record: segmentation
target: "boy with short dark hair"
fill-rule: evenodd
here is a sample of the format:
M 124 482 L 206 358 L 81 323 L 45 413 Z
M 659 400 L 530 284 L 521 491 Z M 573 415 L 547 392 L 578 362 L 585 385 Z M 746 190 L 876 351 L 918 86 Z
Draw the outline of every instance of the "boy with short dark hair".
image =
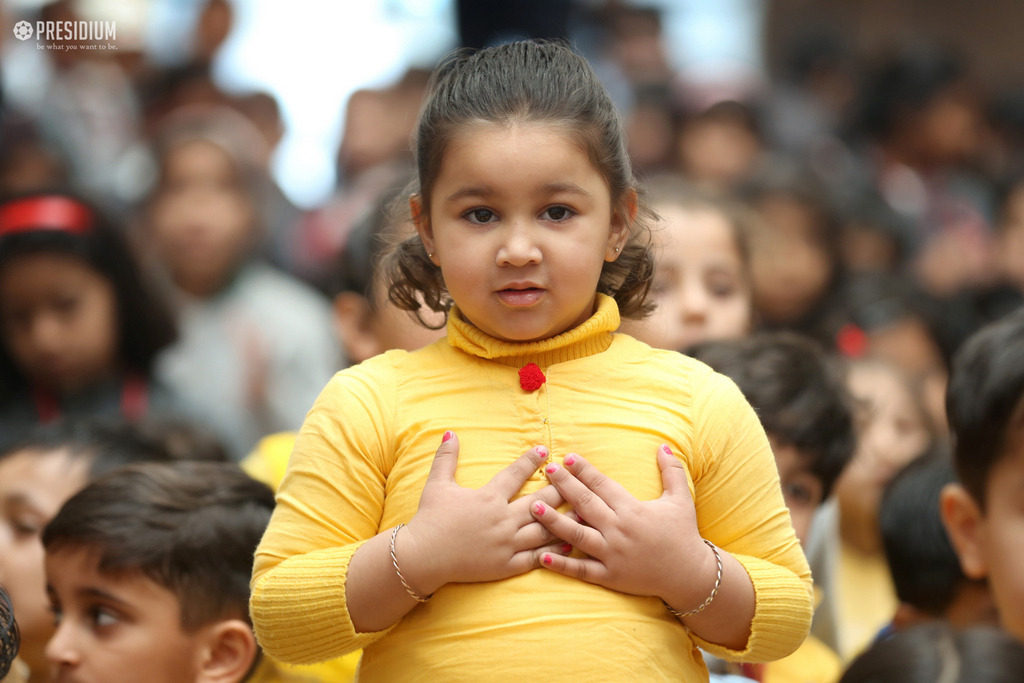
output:
M 228 464 L 183 462 L 130 465 L 100 478 L 72 497 L 44 530 L 48 592 L 58 624 L 46 651 L 58 681 L 113 683 L 144 680 L 154 683 L 237 683 L 248 680 L 276 680 L 266 667 L 258 667 L 260 655 L 248 614 L 249 586 L 254 552 L 272 513 L 275 501 L 270 489 Z
M 703 343 L 690 350 L 689 354 L 733 380 L 757 413 L 769 439 L 779 472 L 782 491 L 798 538 L 806 545 L 814 513 L 831 492 L 833 485 L 854 453 L 855 439 L 851 402 L 840 372 L 816 342 L 793 333 L 757 333 L 744 339 Z M 840 659 L 830 648 L 813 636 L 809 636 L 798 650 L 787 658 L 765 665 L 760 679 L 768 683 L 813 683 L 834 681 L 841 673 Z
M 852 456 L 856 439 L 853 423 L 851 401 L 840 373 L 816 342 L 793 333 L 758 333 L 739 340 L 703 343 L 690 350 L 689 354 L 735 382 L 760 418 L 775 454 L 783 492 L 798 538 L 805 544 L 815 509 L 830 495 L 833 485 Z
M 947 447 L 937 446 L 922 454 L 899 472 L 886 488 L 880 509 L 879 522 L 886 557 L 900 604 L 894 616 L 891 628 L 899 630 L 935 620 L 945 620 L 958 629 L 995 622 L 995 615 L 990 593 L 985 582 L 965 577 L 941 519 L 939 504 L 942 488 L 957 480 Z
M 988 578 L 1002 627 L 1024 641 L 1024 474 L 1024 308 L 982 329 L 969 339 L 955 357 L 947 393 L 947 409 L 950 427 L 955 439 L 955 461 L 960 483 L 948 486 L 943 492 L 941 506 L 943 520 L 952 540 L 965 576 L 976 579 Z

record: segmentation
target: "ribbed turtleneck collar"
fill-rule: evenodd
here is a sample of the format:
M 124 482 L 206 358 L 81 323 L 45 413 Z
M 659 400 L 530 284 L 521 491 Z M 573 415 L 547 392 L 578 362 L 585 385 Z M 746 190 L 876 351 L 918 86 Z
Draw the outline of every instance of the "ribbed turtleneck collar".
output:
M 509 342 L 496 339 L 480 330 L 464 319 L 455 305 L 450 309 L 447 326 L 447 340 L 451 346 L 472 355 L 513 367 L 520 367 L 532 362 L 543 368 L 561 362 L 581 358 L 605 351 L 612 343 L 612 332 L 619 327 L 620 319 L 618 308 L 614 298 L 598 293 L 595 313 L 580 325 L 564 333 L 548 339 L 532 342 Z

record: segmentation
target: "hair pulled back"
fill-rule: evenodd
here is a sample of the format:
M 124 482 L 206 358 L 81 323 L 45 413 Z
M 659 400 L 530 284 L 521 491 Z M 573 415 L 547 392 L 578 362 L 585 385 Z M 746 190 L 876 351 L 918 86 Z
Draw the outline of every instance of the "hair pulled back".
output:
M 623 317 L 642 318 L 654 307 L 645 301 L 654 270 L 650 241 L 650 224 L 655 216 L 640 196 L 635 219 L 631 219 L 630 202 L 637 184 L 626 149 L 625 139 L 620 119 L 608 95 L 587 61 L 566 45 L 549 42 L 522 41 L 485 49 L 474 53 L 456 53 L 435 71 L 414 135 L 417 176 L 410 186 L 410 194 L 419 194 L 424 215 L 429 216 L 430 193 L 437 178 L 447 144 L 463 126 L 480 123 L 507 125 L 541 123 L 562 126 L 577 138 L 609 186 L 613 208 L 627 223 L 630 236 L 617 261 L 604 263 L 597 290 L 614 298 Z M 418 234 L 393 245 L 384 262 L 390 300 L 401 309 L 417 312 L 424 302 L 433 311 L 447 312 L 451 303 L 440 269 L 429 258 Z

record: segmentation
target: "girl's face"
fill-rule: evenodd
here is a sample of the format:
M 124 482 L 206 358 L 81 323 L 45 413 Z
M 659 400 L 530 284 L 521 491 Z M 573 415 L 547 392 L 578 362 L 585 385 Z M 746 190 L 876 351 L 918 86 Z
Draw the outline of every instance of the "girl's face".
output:
M 751 264 L 756 310 L 768 323 L 780 324 L 796 322 L 811 311 L 825 294 L 833 274 L 833 264 L 826 248 L 816 236 L 822 231 L 818 217 L 808 207 L 783 195 L 774 195 L 761 200 L 756 207 L 763 219 L 761 229 L 752 234 Z
M 66 501 L 86 484 L 88 471 L 87 458 L 70 458 L 64 450 L 46 452 L 34 451 L 17 452 L 0 459 L 0 581 L 7 589 L 11 597 L 22 638 L 21 657 L 35 672 L 46 671 L 45 646 L 53 631 L 53 618 L 49 611 L 44 570 L 44 551 L 41 541 L 42 531 Z
M 190 141 L 177 146 L 166 157 L 162 183 L 151 214 L 155 246 L 178 286 L 198 296 L 205 296 L 218 290 L 230 276 L 235 266 L 244 256 L 254 238 L 252 208 L 240 184 L 237 171 L 227 153 L 212 143 L 201 141 Z
M 646 319 L 624 321 L 621 330 L 654 347 L 680 351 L 700 342 L 742 337 L 749 332 L 752 315 L 752 300 L 749 282 L 732 227 L 722 214 L 709 208 L 685 208 L 673 205 L 655 206 L 658 213 L 665 219 L 664 228 L 656 232 L 657 246 L 656 272 L 650 295 L 658 308 Z
M 559 127 L 531 123 L 506 126 L 483 123 L 469 127 L 449 141 L 430 198 L 430 217 L 420 216 L 417 227 L 426 248 L 443 273 L 448 292 L 467 320 L 484 332 L 501 340 L 520 342 L 551 338 L 580 324 L 593 313 L 596 290 L 604 262 L 615 260 L 628 235 L 624 219 L 613 210 L 609 187 L 580 144 Z M 413 198 L 413 215 L 420 215 L 420 202 Z
M 0 270 L 0 327 L 4 342 L 19 368 L 34 382 L 58 391 L 76 391 L 115 371 L 118 351 L 118 322 L 116 294 L 110 281 L 79 258 L 57 253 L 35 253 L 17 257 Z
M 877 524 L 877 516 L 884 488 L 899 470 L 924 451 L 932 437 L 926 419 L 907 383 L 897 371 L 882 364 L 871 362 L 853 365 L 848 375 L 848 388 L 856 403 L 856 413 L 858 426 L 857 445 L 853 459 L 843 472 L 836 484 L 837 496 L 843 515 L 852 515 L 868 524 Z

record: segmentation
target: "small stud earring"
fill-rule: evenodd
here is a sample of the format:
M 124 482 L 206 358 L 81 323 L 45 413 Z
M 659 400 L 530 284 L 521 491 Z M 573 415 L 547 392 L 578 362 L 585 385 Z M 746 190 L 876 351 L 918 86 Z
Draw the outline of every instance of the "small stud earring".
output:
M 434 255 L 433 252 L 429 252 L 431 253 L 428 253 L 428 258 L 433 258 Z
M 620 252 L 620 248 L 617 246 L 615 249 L 616 254 L 617 253 Z

